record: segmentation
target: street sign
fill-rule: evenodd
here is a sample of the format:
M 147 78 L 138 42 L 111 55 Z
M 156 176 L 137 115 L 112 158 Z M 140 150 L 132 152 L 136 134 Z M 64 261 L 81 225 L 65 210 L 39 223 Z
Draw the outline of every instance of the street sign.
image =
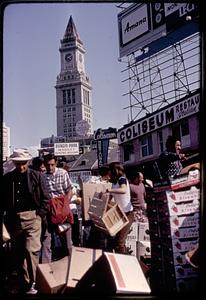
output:
M 110 127 L 106 129 L 99 128 L 95 131 L 94 136 L 94 140 L 98 141 L 97 142 L 97 150 L 98 166 L 99 168 L 106 163 L 107 163 L 108 156 L 109 140 L 112 139 L 116 139 L 117 137 L 117 129 L 115 128 Z
M 56 156 L 60 156 L 75 155 L 79 155 L 79 143 L 77 142 L 73 142 L 71 143 L 54 143 L 54 155 Z
M 97 129 L 94 135 L 94 139 L 97 140 L 112 139 L 116 139 L 117 137 L 117 129 L 115 128 L 110 127 L 107 129 L 103 129 L 101 128 Z

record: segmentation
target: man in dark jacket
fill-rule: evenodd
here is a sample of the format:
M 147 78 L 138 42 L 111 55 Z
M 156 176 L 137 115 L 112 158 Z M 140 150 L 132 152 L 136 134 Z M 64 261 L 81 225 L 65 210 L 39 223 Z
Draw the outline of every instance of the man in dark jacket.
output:
M 15 149 L 11 157 L 11 158 L 15 165 L 15 169 L 3 176 L 3 200 L 4 222 L 11 236 L 11 244 L 17 272 L 19 283 L 20 292 L 31 294 L 37 293 L 35 286 L 36 270 L 39 260 L 39 252 L 41 248 L 40 235 L 41 237 L 41 223 L 45 218 L 48 208 L 48 203 L 49 197 L 44 182 L 40 173 L 28 167 L 32 157 L 29 153 L 27 149 Z

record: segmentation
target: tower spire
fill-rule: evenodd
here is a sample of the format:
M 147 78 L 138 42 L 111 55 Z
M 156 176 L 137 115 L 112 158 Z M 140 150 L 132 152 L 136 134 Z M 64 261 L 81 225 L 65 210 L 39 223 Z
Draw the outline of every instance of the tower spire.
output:
M 79 40 L 80 42 L 80 38 L 75 25 L 73 20 L 72 16 L 70 16 L 66 29 L 64 34 L 63 41 L 70 39 L 75 39 L 75 38 Z

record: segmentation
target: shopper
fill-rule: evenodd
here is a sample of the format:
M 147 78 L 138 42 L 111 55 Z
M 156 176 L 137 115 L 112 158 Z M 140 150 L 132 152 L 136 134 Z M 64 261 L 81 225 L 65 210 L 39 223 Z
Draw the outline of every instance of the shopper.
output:
M 127 236 L 130 230 L 130 228 L 134 220 L 133 206 L 132 205 L 131 200 L 129 183 L 127 178 L 126 177 L 123 165 L 119 162 L 113 162 L 109 164 L 110 172 L 110 182 L 112 182 L 112 187 L 109 189 L 107 189 L 107 193 L 108 192 L 113 196 L 114 200 L 121 208 L 127 216 L 129 223 L 122 228 L 116 235 L 113 239 L 115 252 L 118 253 L 127 254 L 127 252 L 125 244 Z
M 130 185 L 129 183 L 130 188 L 131 198 L 131 202 L 133 206 L 135 216 L 135 220 L 136 219 L 140 221 L 143 221 L 145 216 L 146 216 L 146 201 L 145 203 L 146 193 L 145 186 L 143 182 L 144 182 L 144 178 L 143 173 L 139 172 L 137 172 L 132 174 L 131 173 L 130 181 Z
M 39 262 L 39 253 L 41 246 L 40 238 L 41 236 L 41 218 L 44 218 L 47 212 L 49 196 L 48 195 L 40 173 L 29 168 L 29 163 L 32 157 L 28 150 L 23 148 L 24 149 L 14 149 L 11 159 L 15 165 L 15 169 L 3 176 L 3 195 L 2 199 L 3 203 L 3 209 L 5 213 L 4 217 L 4 221 L 11 237 L 11 245 L 15 267 L 17 272 L 18 277 L 19 293 L 36 294 L 37 290 L 35 289 L 36 269 Z
M 82 200 L 80 196 L 80 190 L 78 186 L 73 184 L 72 191 L 72 197 L 70 203 L 70 208 L 72 212 L 73 216 L 73 221 L 74 221 L 72 225 L 72 242 L 74 246 L 80 246 L 81 240 L 80 236 L 81 230 L 80 232 L 81 221 L 80 223 L 81 217 L 80 206 Z
M 47 154 L 44 158 L 44 162 L 46 169 L 46 173 L 43 174 L 49 194 L 50 199 L 55 198 L 62 196 L 66 197 L 68 202 L 68 208 L 69 206 L 70 200 L 72 196 L 72 184 L 69 176 L 67 171 L 62 168 L 57 167 L 57 157 L 52 154 Z M 61 256 L 68 255 L 70 256 L 72 248 L 72 229 L 71 224 L 73 221 L 72 213 L 70 210 L 70 214 L 63 224 L 63 226 L 59 224 L 52 224 L 50 220 L 48 220 L 48 226 L 47 235 L 51 238 L 47 238 L 47 243 L 44 243 L 43 247 L 44 247 L 43 251 L 45 258 L 49 261 L 53 260 L 52 253 L 52 245 L 51 240 L 52 234 L 54 238 L 54 242 L 60 240 L 62 245 L 61 249 L 62 253 L 60 253 Z
M 102 183 L 109 183 L 110 178 L 111 174 L 110 168 L 108 164 L 104 164 L 106 165 L 102 165 L 99 169 L 100 181 Z
M 90 222 L 89 231 L 89 235 L 87 241 L 87 246 L 91 248 L 99 248 L 105 251 L 112 251 L 113 244 L 109 241 L 111 240 L 112 242 L 112 236 L 111 238 L 102 231 L 96 227 L 96 226 L 91 220 Z M 101 166 L 98 170 L 99 176 L 95 176 L 92 180 L 91 183 L 95 184 L 99 184 L 106 185 L 101 189 L 104 191 L 106 190 L 106 186 L 108 186 L 109 181 L 110 177 L 110 169 L 108 164 L 106 164 Z
M 40 254 L 39 263 L 47 263 L 51 262 L 52 249 L 51 251 L 52 238 L 49 226 L 48 227 L 49 221 L 49 210 L 47 214 L 47 216 L 46 214 L 42 220 L 41 242 L 41 247 Z M 41 174 L 46 172 L 45 164 L 44 163 L 44 159 L 41 157 L 34 157 L 30 166 L 33 169 L 41 173 Z
M 181 152 L 181 144 L 180 140 L 172 136 L 168 136 L 166 143 L 166 150 L 164 151 L 160 154 L 158 163 L 160 171 L 162 178 L 167 180 L 175 176 L 175 175 L 179 175 L 183 167 L 182 165 L 182 161 L 186 159 L 186 155 Z
M 35 170 L 43 173 L 46 172 L 46 168 L 45 167 L 43 158 L 42 158 L 38 156 L 36 158 L 35 156 L 32 160 L 31 166 L 30 167 Z

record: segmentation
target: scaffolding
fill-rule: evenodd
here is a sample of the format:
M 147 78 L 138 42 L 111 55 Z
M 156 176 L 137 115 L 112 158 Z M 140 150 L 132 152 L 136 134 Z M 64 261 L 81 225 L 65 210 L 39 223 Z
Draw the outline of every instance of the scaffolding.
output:
M 134 121 L 163 107 L 192 93 L 200 88 L 200 34 L 198 32 L 182 40 L 175 43 L 171 42 L 170 46 L 142 60 L 139 60 L 139 50 L 130 54 L 123 59 L 118 59 L 127 66 L 122 71 L 123 75 L 127 78 L 122 80 L 123 83 L 128 84 L 129 91 L 123 95 L 129 99 L 129 105 L 123 108 L 130 111 L 128 112 L 129 122 Z M 146 52 L 146 49 L 141 50 Z

